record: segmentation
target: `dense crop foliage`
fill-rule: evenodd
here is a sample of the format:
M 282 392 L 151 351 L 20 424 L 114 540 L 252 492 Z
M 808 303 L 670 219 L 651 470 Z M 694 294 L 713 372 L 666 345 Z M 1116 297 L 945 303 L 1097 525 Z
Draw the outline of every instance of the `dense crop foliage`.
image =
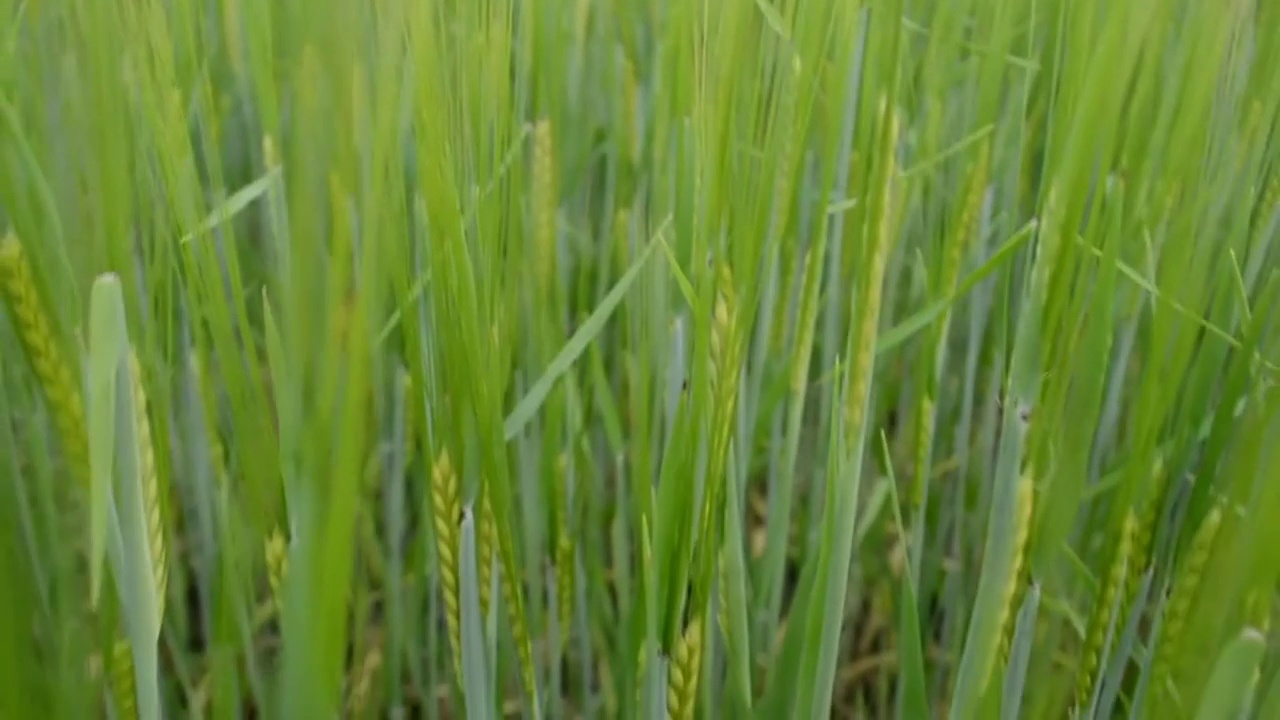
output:
M 1266 0 L 565 0 L 119 0 L 0 0 L 0 544 L 0 718 L 181 717 L 1280 718 L 1280 653 L 1270 631 L 1280 562 L 1280 4 Z

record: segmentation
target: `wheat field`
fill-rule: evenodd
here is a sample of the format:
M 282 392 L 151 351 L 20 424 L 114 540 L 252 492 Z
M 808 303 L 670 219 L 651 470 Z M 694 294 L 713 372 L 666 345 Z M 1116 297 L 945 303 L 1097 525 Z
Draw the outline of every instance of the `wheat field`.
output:
M 319 718 L 846 718 L 1256 720 L 1280 719 L 1280 638 L 1273 630 L 1280 553 L 1280 4 L 1271 0 L 271 0 L 0 0 L 0 608 L 0 719 Z

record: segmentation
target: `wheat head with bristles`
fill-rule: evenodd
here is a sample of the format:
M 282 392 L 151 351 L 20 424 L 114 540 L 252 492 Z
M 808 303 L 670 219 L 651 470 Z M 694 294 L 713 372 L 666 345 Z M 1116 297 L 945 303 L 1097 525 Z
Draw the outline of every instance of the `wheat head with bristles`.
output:
M 1215 505 L 1203 518 L 1193 537 L 1185 559 L 1180 566 L 1165 608 L 1164 616 L 1156 643 L 1152 672 L 1152 690 L 1155 694 L 1155 701 L 1152 705 L 1153 711 L 1166 707 L 1164 703 L 1172 673 L 1174 660 L 1179 652 L 1191 605 L 1198 591 L 1205 566 L 1209 560 L 1214 543 L 1223 518 L 1222 506 Z
M 283 606 L 282 588 L 287 573 L 288 561 L 287 544 L 283 533 L 278 526 L 272 530 L 264 543 L 264 557 L 267 569 L 268 579 L 271 595 L 271 603 L 278 614 Z
M 1132 564 L 1134 571 L 1129 574 L 1129 586 L 1126 593 L 1132 597 L 1137 591 L 1137 585 L 1140 577 L 1150 562 L 1153 551 L 1152 545 L 1156 528 L 1159 523 L 1164 505 L 1165 495 L 1170 479 L 1170 474 L 1165 467 L 1163 458 L 1158 456 L 1154 463 L 1152 473 L 1152 484 L 1143 506 L 1143 510 L 1136 527 L 1131 550 L 1133 557 Z
M 1025 560 L 1034 507 L 1034 482 L 1030 474 L 1023 474 L 1018 482 L 1015 511 L 1015 531 L 1012 539 L 1013 549 L 1013 562 L 1008 582 L 1000 608 L 997 626 L 1001 630 L 999 654 L 1003 660 L 1007 659 L 1017 616 L 1016 607 L 1027 580 L 1024 570 Z M 989 682 L 992 668 L 988 666 L 985 671 L 982 686 Z
M 371 643 L 349 682 L 348 708 L 349 712 L 348 717 L 357 718 L 366 717 L 370 708 L 370 700 L 373 694 L 374 681 L 383 664 L 383 654 L 381 637 L 377 636 Z
M 701 660 L 703 638 L 702 625 L 702 617 L 700 613 L 691 619 L 675 648 L 669 669 L 667 688 L 667 716 L 672 720 L 690 720 L 694 717 Z
M 718 585 L 717 602 L 717 618 L 725 648 L 730 652 L 730 656 L 741 656 L 746 649 L 738 646 L 737 638 L 732 630 L 729 609 L 729 591 L 730 587 L 728 545 L 731 540 L 727 539 L 722 544 L 717 556 L 717 581 Z
M 545 118 L 535 124 L 533 142 L 532 193 L 534 233 L 535 272 L 541 296 L 546 297 L 555 284 L 556 238 L 556 200 L 557 196 L 554 160 L 554 148 L 551 123 Z
M 455 672 L 461 681 L 461 657 L 459 571 L 459 535 L 458 520 L 460 516 L 459 481 L 447 450 L 442 450 L 433 466 L 431 482 L 432 512 L 437 558 L 450 644 Z
M 970 174 L 963 202 L 959 210 L 955 237 L 946 246 L 935 298 L 942 299 L 953 293 L 957 284 L 965 252 L 978 238 L 978 222 L 987 181 L 989 151 L 984 141 Z M 912 489 L 912 501 L 917 505 L 922 504 L 925 487 L 931 470 L 931 457 L 936 429 L 936 402 L 938 375 L 942 368 L 952 308 L 948 306 L 934 326 L 930 377 L 926 378 L 918 410 L 915 465 L 916 479 Z
M 525 619 L 522 599 L 519 593 L 518 579 L 513 572 L 502 571 L 500 575 L 500 585 L 504 601 L 521 671 L 522 682 L 528 697 L 536 701 L 537 695 L 536 674 L 533 662 L 531 641 Z M 503 566 L 509 568 L 509 560 Z
M 133 656 L 131 648 L 127 640 L 120 638 L 114 642 L 109 661 L 110 687 L 117 717 L 121 720 L 134 720 L 138 717 L 136 705 L 136 689 Z
M 39 295 L 31 266 L 21 243 L 14 234 L 7 234 L 0 242 L 0 288 L 11 309 L 17 331 L 50 409 L 72 474 L 81 485 L 87 487 L 89 471 L 86 424 L 80 386 L 64 356 L 52 328 L 51 322 Z
M 867 412 L 866 401 L 874 363 L 876 340 L 888 257 L 893 243 L 893 216 L 895 205 L 894 181 L 897 175 L 895 156 L 900 121 L 896 113 L 891 111 L 883 96 L 880 101 L 880 114 L 887 119 L 888 124 L 882 157 L 883 175 L 887 184 L 879 211 L 879 223 L 869 239 L 871 246 L 865 273 L 866 283 L 861 296 L 861 307 L 856 319 L 858 344 L 851 369 L 853 381 L 848 387 L 843 410 L 846 430 L 852 443 L 863 431 Z
M 727 263 L 721 263 L 718 268 L 715 280 L 715 288 L 716 294 L 711 321 L 710 338 L 711 385 L 713 396 L 718 404 L 736 387 L 736 378 L 731 376 L 734 374 L 735 357 L 733 340 L 738 318 L 738 303 L 734 288 L 732 271 Z
M 480 494 L 477 530 L 477 545 L 479 592 L 482 616 L 487 616 L 492 596 L 492 580 L 495 564 L 495 521 L 487 487 L 482 487 Z
M 1139 522 L 1136 514 L 1131 508 L 1125 516 L 1119 541 L 1116 547 L 1107 573 L 1097 593 L 1082 653 L 1076 691 L 1076 703 L 1079 708 L 1084 706 L 1096 684 L 1100 660 L 1108 624 L 1119 593 L 1127 594 L 1121 599 L 1120 612 L 1122 618 L 1129 595 L 1129 578 L 1135 575 L 1133 571 L 1134 548 L 1139 529 Z
M 158 617 L 164 617 L 167 593 L 168 569 L 160 484 L 157 472 L 152 434 L 148 411 L 148 402 L 142 379 L 141 366 L 135 353 L 131 351 L 129 356 L 135 420 L 135 434 L 138 452 L 140 479 L 144 495 L 148 537 Z

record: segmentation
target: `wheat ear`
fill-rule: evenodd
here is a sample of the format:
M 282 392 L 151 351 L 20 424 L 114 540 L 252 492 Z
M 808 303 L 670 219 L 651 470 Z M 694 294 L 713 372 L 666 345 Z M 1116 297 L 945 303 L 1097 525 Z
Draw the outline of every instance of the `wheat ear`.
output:
M 700 613 L 691 619 L 677 645 L 670 665 L 667 686 L 667 713 L 670 720 L 691 720 L 694 716 L 703 642 L 702 617 Z
M 1221 525 L 1223 515 L 1221 507 L 1215 505 L 1204 517 L 1194 535 L 1186 557 L 1178 571 L 1166 607 L 1156 648 L 1152 671 L 1152 687 L 1157 696 L 1152 710 L 1161 709 L 1172 674 L 1174 661 L 1178 653 L 1192 603 L 1196 595 L 1218 531 Z
M 85 487 L 88 482 L 88 454 L 85 418 L 80 388 L 54 334 L 49 316 L 39 295 L 32 269 L 23 247 L 15 235 L 9 234 L 0 241 L 0 288 L 11 309 L 17 330 L 44 395 L 51 409 L 56 427 L 73 476 Z
M 459 539 L 458 519 L 460 515 L 459 487 L 458 478 L 447 451 L 443 450 L 439 455 L 432 470 L 432 509 L 438 563 L 450 643 L 455 671 L 460 680 L 461 670 L 460 606 L 459 585 Z

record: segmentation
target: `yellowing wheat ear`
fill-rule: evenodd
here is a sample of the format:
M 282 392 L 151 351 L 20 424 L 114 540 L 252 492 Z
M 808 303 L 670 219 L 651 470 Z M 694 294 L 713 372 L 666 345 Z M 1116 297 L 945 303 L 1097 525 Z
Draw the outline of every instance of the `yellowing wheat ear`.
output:
M 80 386 L 64 356 L 52 328 L 51 322 L 39 295 L 32 270 L 22 245 L 14 235 L 10 234 L 0 240 L 0 289 L 11 310 L 17 331 L 52 414 L 72 474 L 82 486 L 88 483 L 88 453 L 86 427 Z
M 711 375 L 713 394 L 719 396 L 718 388 L 724 383 L 732 383 L 735 379 L 727 376 L 731 370 L 731 344 L 738 314 L 738 305 L 733 283 L 733 274 L 728 264 L 721 264 L 717 272 L 716 281 L 716 297 L 713 309 L 710 340 Z
M 133 655 L 128 642 L 122 638 L 115 641 L 108 663 L 111 693 L 117 715 L 122 720 L 135 720 L 138 716 L 136 704 L 136 688 Z
M 459 567 L 460 537 L 458 525 L 460 514 L 459 481 L 447 450 L 441 450 L 433 468 L 431 481 L 432 511 L 436 547 L 442 593 L 454 666 L 457 677 L 461 680 L 461 634 Z
M 282 588 L 287 571 L 288 561 L 287 545 L 284 535 L 279 527 L 275 527 L 264 543 L 264 555 L 267 568 L 268 580 L 272 597 L 272 602 L 277 613 L 281 612 L 283 605 Z
M 672 720 L 690 720 L 694 717 L 701 660 L 703 638 L 701 613 L 691 619 L 677 645 L 670 663 L 667 687 L 667 715 Z
M 479 592 L 482 615 L 487 615 L 492 597 L 492 579 L 495 563 L 494 555 L 496 534 L 495 521 L 487 487 L 483 487 L 480 496 L 480 508 L 477 535 L 477 551 L 479 566 Z

